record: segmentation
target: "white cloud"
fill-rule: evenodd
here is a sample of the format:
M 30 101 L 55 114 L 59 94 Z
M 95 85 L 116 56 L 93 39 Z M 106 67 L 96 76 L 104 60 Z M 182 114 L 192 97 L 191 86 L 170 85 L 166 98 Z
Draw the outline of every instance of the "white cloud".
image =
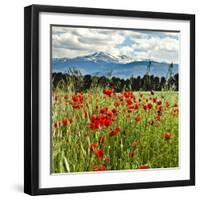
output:
M 53 57 L 73 57 L 80 56 L 92 53 L 97 51 L 101 51 L 109 53 L 115 56 L 120 56 L 125 55 L 131 59 L 129 60 L 142 60 L 153 59 L 156 61 L 173 62 L 177 63 L 178 61 L 179 41 L 178 37 L 179 33 L 166 32 L 144 31 L 121 30 L 109 29 L 82 28 L 60 27 L 52 27 L 52 51 Z

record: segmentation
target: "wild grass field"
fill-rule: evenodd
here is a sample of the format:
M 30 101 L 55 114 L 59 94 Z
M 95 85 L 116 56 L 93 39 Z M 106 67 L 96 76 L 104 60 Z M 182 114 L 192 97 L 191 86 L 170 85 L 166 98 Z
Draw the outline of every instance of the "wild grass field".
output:
M 117 94 L 112 88 L 94 88 L 84 92 L 74 92 L 60 88 L 55 88 L 52 93 L 52 173 L 84 172 L 91 171 L 119 170 L 159 168 L 165 168 L 178 167 L 178 92 L 173 91 L 145 92 L 141 91 L 137 92 L 125 90 Z

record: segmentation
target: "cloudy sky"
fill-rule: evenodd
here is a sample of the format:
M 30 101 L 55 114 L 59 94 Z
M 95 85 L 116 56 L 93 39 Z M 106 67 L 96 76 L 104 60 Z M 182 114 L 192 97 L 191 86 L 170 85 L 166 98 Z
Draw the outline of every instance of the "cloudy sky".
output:
M 178 63 L 179 41 L 179 33 L 171 32 L 146 31 L 130 30 L 108 29 L 86 28 L 68 27 L 64 27 L 52 26 L 52 54 L 53 58 L 57 58 L 68 57 L 72 58 L 74 57 L 86 55 L 99 51 L 103 52 L 108 53 L 116 57 L 126 56 L 128 60 L 134 61 L 143 60 L 152 60 L 160 62 L 165 62 L 172 63 L 170 62 Z

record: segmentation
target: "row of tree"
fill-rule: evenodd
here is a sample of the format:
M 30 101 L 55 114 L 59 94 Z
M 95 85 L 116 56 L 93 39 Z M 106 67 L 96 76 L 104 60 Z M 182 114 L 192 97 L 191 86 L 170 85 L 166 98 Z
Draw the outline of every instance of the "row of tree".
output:
M 75 92 L 86 91 L 92 88 L 99 87 L 105 88 L 109 87 L 110 88 L 114 88 L 116 92 L 120 92 L 124 90 L 143 91 L 148 91 L 152 90 L 156 91 L 167 90 L 171 90 L 178 91 L 178 73 L 173 76 L 172 76 L 167 79 L 164 77 L 158 78 L 160 77 L 155 77 L 152 75 L 144 75 L 143 77 L 137 76 L 139 77 L 131 77 L 127 79 L 123 79 L 118 77 L 96 76 L 87 75 L 83 75 L 79 72 L 75 70 L 72 74 L 72 72 L 63 74 L 64 73 L 52 73 L 52 84 L 54 89 L 57 87 L 63 88 L 71 87 Z

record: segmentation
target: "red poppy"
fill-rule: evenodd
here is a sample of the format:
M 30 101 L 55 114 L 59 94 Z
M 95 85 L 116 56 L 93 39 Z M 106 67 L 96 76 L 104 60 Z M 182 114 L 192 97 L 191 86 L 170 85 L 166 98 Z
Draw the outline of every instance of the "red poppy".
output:
M 100 108 L 100 113 L 104 114 L 105 113 L 109 110 L 107 109 L 109 108 L 105 107 L 101 109 Z
M 143 106 L 144 110 L 147 110 L 148 108 L 148 106 L 146 104 Z
M 153 99 L 154 104 L 157 100 L 157 98 L 153 98 Z
M 65 117 L 62 121 L 63 126 L 66 126 L 67 124 L 67 119 Z
M 104 89 L 103 92 L 105 95 L 111 96 L 113 94 L 113 90 L 111 89 Z
M 117 112 L 117 111 L 114 107 L 112 110 L 113 115 L 114 114 L 118 113 Z
M 113 130 L 110 130 L 109 135 L 111 137 L 115 136 L 118 132 L 120 132 L 121 129 L 118 127 Z
M 104 143 L 105 141 L 105 136 L 100 136 L 98 142 L 99 140 L 99 143 L 100 145 Z
M 106 166 L 104 165 L 102 165 L 101 168 L 102 171 L 105 171 L 106 170 Z
M 96 165 L 94 166 L 93 167 L 93 171 L 100 171 L 100 166 Z
M 142 165 L 137 168 L 138 169 L 147 169 L 151 168 L 147 165 Z
M 69 123 L 72 124 L 73 120 L 70 118 L 68 118 Z
M 142 116 L 138 115 L 135 117 L 135 121 L 139 122 L 140 120 L 141 122 L 141 117 Z
M 89 145 L 90 150 L 95 151 L 97 146 L 97 144 L 93 143 Z
M 73 95 L 72 98 L 72 107 L 76 109 L 80 109 L 83 105 L 83 95 L 80 93 Z
M 167 140 L 171 138 L 171 133 L 167 132 L 166 134 L 165 132 L 165 139 L 167 139 Z
M 166 101 L 166 107 L 168 108 L 170 105 L 169 101 Z
M 147 107 L 148 105 L 148 109 L 151 109 L 153 105 L 150 103 L 148 103 Z
M 87 118 L 88 114 L 87 112 L 84 112 L 84 117 Z
M 127 105 L 132 105 L 133 102 L 132 99 L 127 99 L 126 101 Z
M 161 117 L 160 115 L 156 115 L 155 119 L 156 121 L 160 121 Z
M 57 128 L 58 126 L 59 125 L 55 122 L 54 124 L 54 128 Z
M 102 149 L 97 149 L 96 151 L 96 155 L 99 160 L 102 160 L 104 154 L 104 150 Z
M 106 166 L 105 165 L 99 166 L 100 165 L 96 165 L 94 166 L 93 167 L 93 171 L 105 171 L 106 170 Z
M 134 109 L 138 110 L 139 108 L 139 104 L 137 103 L 135 104 L 134 105 Z
M 162 101 L 161 100 L 157 100 L 157 105 L 161 105 L 162 103 Z
M 119 103 L 118 102 L 114 102 L 114 106 L 117 107 L 119 106 Z

